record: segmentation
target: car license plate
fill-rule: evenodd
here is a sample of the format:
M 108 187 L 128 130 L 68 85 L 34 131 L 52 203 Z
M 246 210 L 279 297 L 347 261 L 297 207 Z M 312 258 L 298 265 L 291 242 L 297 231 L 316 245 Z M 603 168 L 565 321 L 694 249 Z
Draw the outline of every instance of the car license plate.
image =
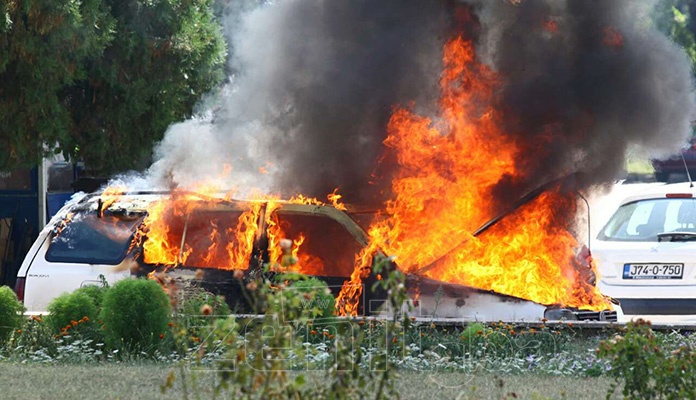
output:
M 623 279 L 682 279 L 684 266 L 683 264 L 663 264 L 652 263 L 648 264 L 624 264 L 623 275 Z

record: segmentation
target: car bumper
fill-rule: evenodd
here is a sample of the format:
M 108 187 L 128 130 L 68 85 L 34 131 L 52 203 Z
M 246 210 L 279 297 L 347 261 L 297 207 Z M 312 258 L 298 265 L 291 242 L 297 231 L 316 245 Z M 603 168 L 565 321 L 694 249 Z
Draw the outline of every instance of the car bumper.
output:
M 696 299 L 682 298 L 661 299 L 649 298 L 635 299 L 637 298 L 626 299 L 618 298 L 625 315 L 660 315 L 658 316 L 696 315 Z
M 601 279 L 597 286 L 602 293 L 613 298 L 620 299 L 696 299 L 696 284 L 664 285 L 636 285 L 618 284 Z

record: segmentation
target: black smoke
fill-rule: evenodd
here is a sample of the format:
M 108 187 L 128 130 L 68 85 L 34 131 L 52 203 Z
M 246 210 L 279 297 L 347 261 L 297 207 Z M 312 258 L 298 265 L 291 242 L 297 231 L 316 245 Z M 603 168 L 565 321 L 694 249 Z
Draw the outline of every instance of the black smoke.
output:
M 523 1 L 518 4 L 502 1 L 483 2 L 482 19 L 487 32 L 480 46 L 490 62 L 506 82 L 496 101 L 496 108 L 503 114 L 503 132 L 523 148 L 517 159 L 517 166 L 524 171 L 522 179 L 503 178 L 498 188 L 498 193 L 514 197 L 553 178 L 575 171 L 584 172 L 582 186 L 606 183 L 616 178 L 624 166 L 627 146 L 635 144 L 650 150 L 653 155 L 663 155 L 676 150 L 685 140 L 690 131 L 690 122 L 694 115 L 694 101 L 692 73 L 685 53 L 654 28 L 650 19 L 651 3 L 642 1 L 616 0 L 549 1 Z
M 412 103 L 425 113 L 432 113 L 437 99 L 437 85 L 441 68 L 441 50 L 451 19 L 452 2 L 423 0 L 377 1 L 368 0 L 310 1 L 292 0 L 266 5 L 246 15 L 232 42 L 234 68 L 239 71 L 235 91 L 218 114 L 217 124 L 233 129 L 252 120 L 260 122 L 256 134 L 261 137 L 274 173 L 273 190 L 286 196 L 298 193 L 323 198 L 337 188 L 351 202 L 372 201 L 388 184 L 388 179 L 379 179 L 389 173 L 391 162 L 383 160 L 383 141 L 386 136 L 386 126 L 395 105 Z
M 633 0 L 494 0 L 462 2 L 447 0 L 288 0 L 269 3 L 229 18 L 232 82 L 217 97 L 214 118 L 172 127 L 157 151 L 158 160 L 150 171 L 176 183 L 196 182 L 220 169 L 220 163 L 231 163 L 236 185 L 256 185 L 286 196 L 301 193 L 322 198 L 337 187 L 349 202 L 371 201 L 384 196 L 394 164 L 382 143 L 393 106 L 413 107 L 416 113 L 437 118 L 438 85 L 443 44 L 452 34 L 463 34 L 476 41 L 477 56 L 500 74 L 503 83 L 495 98 L 495 106 L 504 121 L 500 132 L 522 148 L 516 161 L 523 178 L 502 177 L 497 189 L 499 200 L 507 201 L 558 177 L 576 171 L 583 172 L 582 187 L 613 180 L 622 169 L 628 145 L 639 144 L 659 155 L 677 150 L 689 133 L 694 109 L 694 98 L 690 67 L 685 54 L 651 25 L 649 2 Z M 268 180 L 257 174 L 258 167 L 269 169 Z M 470 12 L 474 18 L 460 18 Z

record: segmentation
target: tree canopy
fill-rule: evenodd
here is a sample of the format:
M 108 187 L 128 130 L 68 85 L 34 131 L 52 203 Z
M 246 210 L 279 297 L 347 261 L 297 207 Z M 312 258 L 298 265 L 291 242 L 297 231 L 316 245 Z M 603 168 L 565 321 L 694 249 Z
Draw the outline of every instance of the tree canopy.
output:
M 696 72 L 696 4 L 691 0 L 661 0 L 656 6 L 654 17 L 655 22 L 658 28 L 665 33 L 676 43 L 684 48 L 692 63 L 692 69 Z
M 191 115 L 194 106 L 201 96 L 219 84 L 224 75 L 226 48 L 220 26 L 213 13 L 212 0 L 9 0 L 0 5 L 0 122 L 0 170 L 36 165 L 48 153 L 62 153 L 68 160 L 85 162 L 90 169 L 104 173 L 121 171 L 136 167 L 151 154 L 153 144 L 161 138 L 168 125 Z

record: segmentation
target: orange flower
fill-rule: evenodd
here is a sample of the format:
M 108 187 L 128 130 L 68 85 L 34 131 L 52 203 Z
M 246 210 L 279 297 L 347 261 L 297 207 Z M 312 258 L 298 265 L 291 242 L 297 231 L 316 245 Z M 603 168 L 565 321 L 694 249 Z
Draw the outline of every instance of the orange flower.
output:
M 396 344 L 397 342 L 397 337 L 393 337 L 393 341 L 392 339 L 393 344 Z
M 19 328 L 17 331 L 17 334 L 21 334 L 22 332 L 21 328 L 20 330 Z
M 329 334 L 326 330 L 325 332 L 324 330 L 323 335 L 328 337 L 329 335 Z
M 255 281 L 250 281 L 246 286 L 246 288 L 250 291 L 255 291 L 257 289 L 258 285 Z
M 169 323 L 168 321 L 168 327 L 173 327 L 174 325 L 174 323 L 170 321 Z
M 164 334 L 160 334 L 159 337 L 160 339 L 164 339 L 165 335 Z
M 194 278 L 194 279 L 199 280 L 203 280 L 205 276 L 205 274 L 203 270 L 202 269 L 198 269 L 195 271 Z
M 362 326 L 363 324 L 364 326 L 365 322 L 361 320 L 361 321 L 358 322 L 358 324 Z
M 200 311 L 202 315 L 211 315 L 213 311 L 213 309 L 210 305 L 206 304 L 205 304 L 201 306 Z
M 81 321 L 82 322 L 88 322 L 90 320 L 88 316 L 84 316 Z
M 420 335 L 422 337 L 426 336 L 425 335 L 425 333 L 421 332 Z
M 541 322 L 542 321 L 544 323 L 546 323 L 548 320 L 546 318 L 542 318 Z
M 332 334 L 331 333 L 328 337 L 329 339 L 333 339 L 335 336 Z
M 78 325 L 78 322 L 74 320 L 72 320 L 71 319 L 70 324 L 74 327 Z
M 316 335 L 317 333 L 317 331 L 313 330 L 311 330 L 310 333 L 312 335 Z
M 573 327 L 573 323 L 567 323 L 567 326 L 572 328 Z

